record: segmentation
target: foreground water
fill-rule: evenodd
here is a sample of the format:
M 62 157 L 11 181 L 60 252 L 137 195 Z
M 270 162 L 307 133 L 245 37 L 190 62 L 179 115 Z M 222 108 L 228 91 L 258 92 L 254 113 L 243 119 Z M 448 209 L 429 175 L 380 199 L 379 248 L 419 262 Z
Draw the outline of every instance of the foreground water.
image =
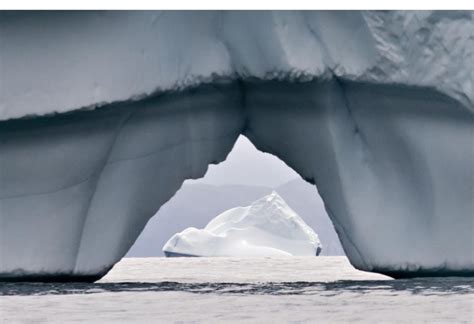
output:
M 37 323 L 49 322 L 61 323 L 85 321 L 98 323 L 137 322 L 155 323 L 184 322 L 219 322 L 240 321 L 260 323 L 299 322 L 323 323 L 342 322 L 405 322 L 474 323 L 474 281 L 470 278 L 432 278 L 401 280 L 393 280 L 385 276 L 358 271 L 352 268 L 345 257 L 287 257 L 287 258 L 134 258 L 122 260 L 106 277 L 94 284 L 68 284 L 12 283 L 0 284 L 0 323 L 32 322 Z

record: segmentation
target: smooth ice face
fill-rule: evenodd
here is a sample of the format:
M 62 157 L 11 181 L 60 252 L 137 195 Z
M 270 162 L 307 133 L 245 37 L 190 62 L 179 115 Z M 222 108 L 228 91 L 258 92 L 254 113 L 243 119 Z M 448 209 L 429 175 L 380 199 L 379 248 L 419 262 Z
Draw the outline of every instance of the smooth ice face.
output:
M 321 252 L 321 245 L 317 235 L 286 203 L 275 191 L 274 192 L 255 201 L 250 206 L 233 208 L 222 213 L 209 222 L 204 229 L 188 228 L 183 231 L 172 236 L 164 246 L 163 250 L 167 256 L 273 256 L 277 255 L 288 256 L 315 256 Z
M 185 179 L 202 177 L 209 163 L 223 162 L 240 133 L 248 137 L 260 150 L 275 154 L 309 182 L 316 184 L 349 259 L 358 269 L 381 272 L 399 277 L 425 275 L 474 275 L 474 97 L 473 52 L 474 21 L 472 12 L 349 12 L 40 12 L 0 13 L 0 279 L 93 280 L 105 274 L 128 250 L 150 217 L 175 193 Z

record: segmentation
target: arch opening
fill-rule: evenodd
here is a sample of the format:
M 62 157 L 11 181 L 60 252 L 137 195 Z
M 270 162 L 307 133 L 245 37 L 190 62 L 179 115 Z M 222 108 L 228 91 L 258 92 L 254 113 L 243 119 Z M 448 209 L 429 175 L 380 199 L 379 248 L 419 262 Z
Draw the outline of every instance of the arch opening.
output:
M 288 204 L 318 235 L 323 247 L 320 255 L 327 256 L 339 256 L 345 254 L 332 224 L 324 208 L 324 204 L 315 186 L 302 179 L 296 172 L 279 159 L 273 155 L 259 151 L 243 134 L 237 140 L 226 160 L 216 165 L 210 165 L 208 170 L 204 177 L 193 180 L 186 180 L 176 193 L 150 220 L 125 257 L 158 257 L 165 256 L 161 248 L 171 236 L 189 227 L 204 228 L 214 217 L 231 208 L 248 205 L 275 190 Z

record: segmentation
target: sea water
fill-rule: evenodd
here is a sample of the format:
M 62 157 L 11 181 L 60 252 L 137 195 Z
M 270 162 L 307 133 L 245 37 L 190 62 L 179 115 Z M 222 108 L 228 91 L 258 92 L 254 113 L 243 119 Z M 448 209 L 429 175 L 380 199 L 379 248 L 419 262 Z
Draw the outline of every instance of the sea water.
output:
M 262 257 L 258 258 L 127 258 L 118 263 L 106 277 L 94 284 L 74 283 L 53 284 L 31 283 L 0 283 L 0 323 L 66 323 L 70 322 L 113 323 L 123 322 L 166 323 L 178 322 L 225 323 L 239 321 L 255 323 L 278 323 L 295 322 L 322 323 L 345 322 L 381 322 L 474 323 L 474 283 L 472 278 L 453 277 L 449 278 L 421 278 L 397 280 L 381 275 L 355 270 L 345 257 Z

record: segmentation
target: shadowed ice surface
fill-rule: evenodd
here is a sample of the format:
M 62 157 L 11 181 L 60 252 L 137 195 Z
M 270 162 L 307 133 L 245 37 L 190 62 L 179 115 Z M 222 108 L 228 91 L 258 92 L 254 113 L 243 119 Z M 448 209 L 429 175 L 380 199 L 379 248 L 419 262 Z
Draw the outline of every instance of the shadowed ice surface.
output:
M 397 280 L 381 275 L 354 270 L 345 257 L 272 257 L 270 258 L 130 258 L 122 260 L 106 277 L 94 284 L 80 283 L 5 283 L 0 286 L 0 318 L 7 321 L 64 322 L 75 321 L 102 322 L 132 322 L 143 321 L 164 322 L 183 321 L 187 322 L 240 321 L 263 322 L 268 321 L 285 322 L 294 321 L 311 322 L 316 320 L 328 322 L 348 321 L 363 322 L 393 321 L 442 322 L 472 322 L 474 307 L 474 281 L 470 278 L 457 277 L 437 278 L 420 278 Z

